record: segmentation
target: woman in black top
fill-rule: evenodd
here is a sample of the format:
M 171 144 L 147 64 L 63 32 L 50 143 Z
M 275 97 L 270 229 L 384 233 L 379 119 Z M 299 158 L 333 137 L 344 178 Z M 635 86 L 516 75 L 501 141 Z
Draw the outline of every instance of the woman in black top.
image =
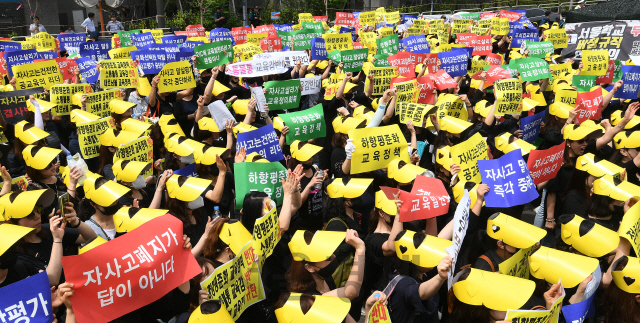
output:
M 287 162 L 289 170 L 293 170 L 300 164 L 302 168 L 302 176 L 300 181 L 301 189 L 301 207 L 292 219 L 293 224 L 292 226 L 294 230 L 307 230 L 314 231 L 323 229 L 323 194 L 322 185 L 328 174 L 326 170 L 324 171 L 314 168 L 313 162 L 314 156 L 323 148 L 318 146 L 304 142 L 296 141 L 291 144 L 291 152 L 292 156 Z M 324 175 L 318 176 L 318 172 L 323 172 Z M 316 187 L 319 184 L 320 188 Z
M 144 179 L 143 174 L 151 169 L 151 163 L 146 163 L 142 162 L 121 160 L 116 162 L 113 166 L 113 168 L 117 182 L 132 189 L 130 191 L 119 199 L 120 205 L 127 206 L 134 206 L 134 200 L 136 201 L 139 208 L 148 208 L 153 200 L 155 188 L 151 185 L 155 184 L 155 178 L 151 175 Z

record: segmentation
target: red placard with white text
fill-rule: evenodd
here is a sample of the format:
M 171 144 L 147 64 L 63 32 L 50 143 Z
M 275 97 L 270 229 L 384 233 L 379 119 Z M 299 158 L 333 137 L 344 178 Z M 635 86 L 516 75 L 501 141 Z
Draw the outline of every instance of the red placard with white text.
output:
M 6 63 L 4 56 L 5 52 L 0 52 L 0 74 L 5 75 L 8 73 L 5 67 L 5 63 Z
M 615 69 L 615 60 L 610 60 L 608 64 L 608 66 L 607 70 L 605 74 L 597 77 L 595 83 L 596 84 L 609 84 L 613 82 L 614 73 Z
M 433 93 L 435 88 L 432 79 L 427 75 L 416 79 L 417 82 L 420 89 L 420 95 L 419 93 L 418 103 L 429 104 L 433 104 L 435 95 L 437 94 Z
M 360 49 L 364 48 L 362 44 L 359 42 L 353 42 L 353 49 Z
M 500 14 L 497 12 L 482 12 L 480 18 L 481 20 L 486 19 L 488 19 L 499 16 Z
M 254 28 L 252 33 L 256 34 L 263 33 L 268 33 L 268 37 L 269 36 L 277 37 L 277 31 L 273 25 L 274 24 L 271 24 L 267 25 L 261 25 L 257 27 Z
M 509 20 L 509 22 L 516 22 L 521 18 L 521 14 L 519 13 L 505 10 L 501 10 L 499 16 L 501 18 L 508 18 Z
M 357 20 L 353 15 L 352 13 L 344 12 L 336 12 L 336 18 L 335 25 L 353 26 L 356 24 Z
M 71 300 L 78 322 L 82 323 L 111 321 L 155 301 L 202 271 L 190 250 L 183 249 L 183 223 L 169 214 L 151 220 L 130 232 L 77 256 L 62 257 L 66 281 L 74 284 L 75 295 Z
M 556 176 L 562 164 L 564 154 L 565 142 L 545 150 L 532 150 L 529 154 L 527 165 L 535 185 L 548 181 Z
M 314 21 L 317 22 L 328 22 L 329 20 L 328 21 L 328 16 L 313 16 Z
M 62 58 L 55 58 L 55 60 L 59 68 L 64 80 L 70 79 L 74 79 L 75 75 L 73 73 L 74 69 L 78 66 L 75 60 L 64 57 L 60 57 Z M 45 59 L 35 59 L 34 62 L 40 62 L 45 61 Z
M 472 38 L 470 38 L 471 42 L 471 46 L 473 47 L 473 51 L 472 55 L 479 55 L 481 56 L 491 54 L 492 50 L 491 36 L 487 35 L 488 36 L 476 36 Z
M 205 29 L 202 25 L 198 24 L 196 25 L 190 25 L 186 26 L 185 30 L 188 31 L 193 31 L 198 33 L 198 36 L 203 37 L 205 36 Z
M 429 53 L 431 54 L 427 54 L 427 72 L 424 73 L 427 74 L 433 74 L 437 72 L 438 68 L 437 64 L 439 59 L 438 58 L 437 53 Z
M 578 92 L 576 102 L 576 113 L 575 124 L 580 124 L 585 121 L 590 119 L 595 120 L 599 120 L 601 116 L 603 102 L 602 89 L 603 88 L 599 87 L 594 90 L 590 92 Z
M 247 38 L 247 34 L 251 33 L 251 27 L 235 27 L 231 29 L 231 34 L 235 41 L 236 45 L 244 44 L 246 42 Z
M 432 80 L 435 84 L 436 89 L 440 90 L 440 91 L 451 88 L 455 88 L 458 85 L 453 79 L 446 71 L 441 69 L 437 72 L 433 74 L 428 74 L 428 75 Z
M 500 55 L 491 53 L 492 54 L 488 54 L 485 60 L 491 64 L 492 65 L 502 65 L 502 58 Z
M 387 197 L 394 200 L 393 195 L 396 194 L 398 199 L 404 202 L 400 208 L 398 214 L 400 222 L 407 222 L 415 220 L 426 219 L 445 214 L 449 211 L 450 197 L 443 185 L 442 181 L 436 178 L 432 178 L 418 175 L 414 182 L 412 190 L 410 193 L 402 190 L 385 187 L 381 187 Z
M 459 44 L 463 44 L 467 46 L 467 47 L 471 47 L 471 40 L 476 37 L 476 34 L 474 33 L 458 33 L 457 35 L 456 33 L 456 38 Z
M 179 36 L 196 37 L 200 37 L 200 32 L 198 31 L 192 30 L 194 31 L 176 31 L 175 30 L 174 35 Z
M 270 36 L 268 37 L 260 40 L 259 43 L 264 52 L 281 52 L 282 50 L 282 41 L 280 37 L 274 36 Z

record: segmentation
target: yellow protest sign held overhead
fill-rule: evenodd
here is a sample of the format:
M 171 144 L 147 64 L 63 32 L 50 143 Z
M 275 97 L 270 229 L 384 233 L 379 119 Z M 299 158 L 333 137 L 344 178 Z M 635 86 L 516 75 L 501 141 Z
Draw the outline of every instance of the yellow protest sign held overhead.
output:
M 325 40 L 325 46 L 328 53 L 332 52 L 335 50 L 343 51 L 341 50 L 349 50 L 353 49 L 353 45 L 351 33 L 343 33 L 339 34 L 325 34 L 321 37 Z
M 34 41 L 22 41 L 24 42 L 20 42 L 22 50 L 31 49 L 36 49 L 36 42 Z
M 492 26 L 491 30 L 491 34 L 494 35 L 507 35 L 509 32 L 509 20 L 510 19 L 506 18 L 493 17 L 491 26 Z
M 137 46 L 128 46 L 130 47 L 125 47 L 117 48 L 109 50 L 108 54 L 111 59 L 131 59 L 131 51 L 133 51 L 137 50 Z
M 144 29 L 143 28 L 142 33 L 150 32 L 152 35 L 156 43 L 162 43 L 162 37 L 164 36 L 163 31 L 164 30 L 158 29 L 152 29 L 154 30 L 148 29 Z
M 100 152 L 100 146 L 99 136 L 105 132 L 108 128 L 115 128 L 115 121 L 111 116 L 90 122 L 76 123 L 78 135 L 78 139 L 83 159 L 88 159 L 98 157 Z
M 465 103 L 460 99 L 458 95 L 452 94 L 441 94 L 438 98 L 436 105 L 437 109 L 437 116 L 440 120 L 446 116 L 457 118 L 465 121 L 468 120 L 468 112 Z
M 420 28 L 424 29 L 424 28 L 428 27 L 429 23 L 427 21 L 419 19 L 415 19 L 417 20 L 413 20 L 412 27 L 415 28 Z
M 480 28 L 487 29 L 491 26 L 493 25 L 493 18 L 489 18 L 487 19 L 482 19 L 478 21 L 478 27 Z
M 308 13 L 300 13 L 298 14 L 299 18 L 299 23 L 306 22 L 315 22 L 315 21 L 312 14 Z
M 253 244 L 255 252 L 259 259 L 259 266 L 261 270 L 264 262 L 272 253 L 280 239 L 280 233 L 279 231 L 280 227 L 278 215 L 275 207 L 273 207 L 266 215 L 256 220 L 253 232 Z
M 462 180 L 469 182 L 481 183 L 481 176 L 477 161 L 480 160 L 488 160 L 488 149 L 487 144 L 483 137 L 478 132 L 470 138 L 463 142 L 451 147 L 451 156 L 454 163 L 460 165 L 461 171 L 458 176 Z
M 359 15 L 358 20 L 359 18 L 360 25 L 364 27 L 366 25 L 370 26 L 374 26 L 376 21 L 376 12 L 372 11 L 368 11 L 370 12 L 360 12 Z
M 57 105 L 51 110 L 53 115 L 69 115 L 71 110 L 72 104 L 72 96 L 76 93 L 93 93 L 91 86 L 87 84 L 58 84 L 51 87 L 50 92 L 50 96 L 51 98 L 50 102 Z
M 111 100 L 118 99 L 122 99 L 122 94 L 119 88 L 95 93 L 88 93 L 86 101 L 86 111 L 100 117 L 105 117 L 110 116 L 110 109 L 108 104 Z
M 520 110 L 522 98 L 522 83 L 517 79 L 508 79 L 504 80 L 495 81 L 494 88 L 496 92 L 496 99 L 495 116 L 502 116 L 507 114 L 514 115 L 519 115 L 521 111 Z
M 40 50 L 41 51 L 56 51 L 57 47 L 56 38 L 49 34 L 45 32 L 41 32 L 30 38 L 32 39 L 30 40 L 36 43 L 36 49 Z
M 408 36 L 417 35 L 422 35 L 425 33 L 423 28 L 417 28 L 413 27 L 407 29 L 407 34 Z M 386 36 L 381 36 L 384 37 Z M 391 28 L 390 26 L 389 28 Z
M 490 66 L 490 63 L 484 60 L 472 60 L 471 63 L 471 67 L 469 70 L 467 74 L 470 76 L 472 76 L 477 73 L 483 70 L 483 67 Z
M 483 28 L 474 26 L 472 26 L 471 31 L 471 33 L 473 33 L 479 36 L 483 36 L 488 34 L 489 30 L 487 26 L 487 28 Z
M 453 21 L 452 34 L 464 33 L 468 33 L 468 26 L 472 24 L 473 20 L 469 19 L 454 19 Z
M 583 57 L 582 59 L 583 67 L 580 74 L 583 75 L 605 75 L 607 71 L 608 67 L 609 58 L 609 54 L 608 50 L 583 50 L 582 53 Z
M 378 299 L 371 308 L 368 314 L 367 322 L 374 323 L 391 323 L 390 316 L 387 306 L 382 303 Z
M 12 66 L 13 75 L 15 76 L 17 81 L 15 87 L 16 90 L 21 90 L 42 87 L 49 89 L 54 85 L 63 83 L 63 79 L 59 68 L 55 60 L 48 60 L 41 62 Z
M 361 32 L 360 35 L 362 44 L 366 47 L 372 49 L 370 48 L 375 48 L 377 47 L 376 42 L 377 37 L 375 32 Z
M 399 11 L 395 11 L 393 12 L 388 12 L 384 14 L 387 24 L 395 24 L 399 22 L 400 20 L 400 15 Z
M 351 172 L 353 174 L 367 172 L 387 167 L 390 161 L 398 158 L 410 164 L 410 159 L 408 149 L 408 145 L 397 124 L 387 126 L 367 128 L 349 130 L 348 134 L 353 140 L 355 147 L 355 151 L 353 154 Z
M 121 160 L 137 161 L 146 163 L 153 162 L 153 142 L 151 138 L 147 136 L 143 136 L 125 144 L 121 144 L 116 151 L 114 155 L 114 162 Z M 150 168 L 142 174 L 145 178 L 153 174 L 153 169 Z
M 549 29 L 544 31 L 544 35 L 546 35 L 546 41 L 550 41 L 554 44 L 554 49 L 567 48 L 568 46 L 568 38 L 565 29 Z
M 370 68 L 369 73 L 374 75 L 373 91 L 373 95 L 382 95 L 390 87 L 391 83 L 391 79 L 399 76 L 398 69 L 397 67 L 381 67 L 379 68 Z M 370 81 L 368 77 L 365 83 L 365 87 L 366 89 Z
M 636 255 L 640 254 L 640 203 L 637 203 L 632 207 L 625 213 L 620 225 L 618 232 L 620 236 L 628 240 L 635 251 Z
M 131 59 L 114 60 L 106 60 L 100 61 L 100 75 L 101 87 L 105 89 L 120 88 L 137 88 L 139 85 L 139 77 L 136 65 Z
M 415 79 L 408 81 L 399 83 L 395 83 L 394 86 L 397 90 L 397 102 L 410 102 L 417 103 L 420 93 L 420 89 L 416 80 Z
M 552 69 L 552 77 L 554 80 L 559 78 L 560 76 L 565 74 L 566 73 L 570 73 L 572 70 L 571 64 L 572 63 L 568 62 L 567 63 L 559 64 L 552 64 L 548 66 Z
M 382 28 L 379 28 L 377 31 L 379 35 L 383 38 L 389 36 L 393 34 L 393 27 L 386 27 Z M 411 28 L 414 29 L 416 28 Z
M 427 104 L 423 104 L 407 102 L 397 102 L 395 108 L 395 114 L 399 116 L 400 122 L 404 124 L 411 120 L 415 126 L 424 127 L 424 122 L 426 114 L 434 108 L 434 105 Z
M 254 55 L 261 53 L 263 53 L 263 51 L 261 47 L 255 44 L 247 42 L 248 43 L 233 46 L 233 50 L 235 54 L 240 54 L 241 61 L 245 61 L 252 60 Z M 234 57 L 234 62 L 237 62 L 237 57 L 238 56 Z M 289 45 L 291 44 L 286 44 Z
M 208 299 L 213 300 L 219 300 L 226 308 L 233 320 L 236 320 L 247 307 L 260 301 L 265 299 L 265 295 L 260 274 L 253 244 L 249 241 L 233 259 L 215 269 L 213 273 L 205 280 L 201 284 L 202 289 L 208 291 Z M 243 289 L 238 290 L 235 286 L 243 286 Z
M 179 62 L 173 62 L 165 65 L 160 73 L 159 72 L 160 80 L 158 86 L 159 93 L 163 93 L 183 90 L 185 89 L 194 88 L 196 84 L 191 65 L 189 61 L 181 61 Z
M 261 40 L 268 37 L 268 33 L 259 33 L 255 34 L 247 34 L 247 38 L 246 42 L 249 43 L 251 43 L 259 46 L 259 44 L 260 40 Z

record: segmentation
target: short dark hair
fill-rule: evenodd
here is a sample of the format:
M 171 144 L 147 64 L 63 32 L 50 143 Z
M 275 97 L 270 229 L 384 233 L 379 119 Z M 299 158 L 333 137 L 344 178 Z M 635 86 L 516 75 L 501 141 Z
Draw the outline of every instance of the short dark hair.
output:
M 548 10 L 546 11 L 545 12 L 545 16 L 549 16 L 551 13 L 552 12 Z
M 222 11 L 222 7 L 220 6 L 216 8 L 218 9 L 216 10 L 218 10 Z
M 37 16 L 35 16 L 31 19 L 33 20 L 38 19 L 39 21 L 39 17 Z
M 89 13 L 88 14 L 89 19 L 90 18 L 95 16 L 96 15 L 92 12 L 91 12 Z

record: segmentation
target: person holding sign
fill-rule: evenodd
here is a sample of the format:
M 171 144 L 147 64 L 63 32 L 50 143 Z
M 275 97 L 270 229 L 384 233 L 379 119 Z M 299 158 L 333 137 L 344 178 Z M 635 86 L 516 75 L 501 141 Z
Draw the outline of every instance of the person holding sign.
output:
M 115 122 L 118 129 L 122 129 L 122 122 L 132 116 L 132 109 L 137 105 L 131 102 L 115 99 L 117 100 L 111 100 L 108 104 L 110 109 L 111 115 Z
M 120 184 L 118 184 L 94 173 L 88 172 L 83 186 L 85 194 L 85 198 L 80 205 L 80 213 L 82 217 L 90 219 L 87 223 L 100 238 L 110 241 L 116 237 L 116 228 L 113 216 L 120 208 L 119 199 L 131 190 Z
M 151 176 L 144 178 L 143 175 L 151 170 L 151 163 L 123 160 L 119 160 L 113 164 L 112 169 L 117 182 L 131 189 L 129 192 L 122 196 L 119 200 L 120 205 L 127 206 L 133 206 L 141 208 L 148 208 L 152 201 L 154 194 L 154 190 L 153 186 L 149 185 L 155 181 L 155 177 Z
M 234 180 L 233 175 L 228 169 L 226 165 L 230 158 L 231 154 L 230 148 L 222 148 L 211 146 L 206 144 L 201 148 L 194 149 L 195 170 L 199 178 L 211 180 L 213 186 L 209 186 L 213 193 L 212 200 L 208 199 L 204 199 L 205 210 L 210 210 L 208 216 L 215 217 L 214 207 L 218 207 L 222 215 L 230 214 L 233 209 L 233 203 L 234 195 L 233 191 L 234 185 Z M 230 126 L 228 128 L 229 133 L 232 134 Z M 229 139 L 230 143 L 234 139 Z
M 194 88 L 185 89 L 181 91 L 160 93 L 158 90 L 158 84 L 160 81 L 160 76 L 156 75 L 152 80 L 151 85 L 151 91 L 149 95 L 149 100 L 148 109 L 146 113 L 147 116 L 156 117 L 166 114 L 172 114 L 176 102 L 193 94 Z
M 188 177 L 175 174 L 171 175 L 168 179 L 164 179 L 165 175 L 169 175 L 170 173 L 165 172 L 161 183 L 165 184 L 168 197 L 166 206 L 170 213 L 182 221 L 184 231 L 194 243 L 198 246 L 201 241 L 203 243 L 205 239 L 201 239 L 206 235 L 206 230 L 211 221 L 204 211 L 204 198 L 213 200 L 213 190 L 208 190 L 212 181 L 195 177 Z
M 296 215 L 292 220 L 292 227 L 298 230 L 307 230 L 314 231 L 323 229 L 323 193 L 322 189 L 323 183 L 328 177 L 328 171 L 319 169 L 313 164 L 314 156 L 323 148 L 309 143 L 296 140 L 290 145 L 292 158 L 288 162 L 288 167 L 290 171 L 295 170 L 298 165 L 302 165 L 302 176 L 300 180 L 302 189 L 301 196 L 301 206 Z

